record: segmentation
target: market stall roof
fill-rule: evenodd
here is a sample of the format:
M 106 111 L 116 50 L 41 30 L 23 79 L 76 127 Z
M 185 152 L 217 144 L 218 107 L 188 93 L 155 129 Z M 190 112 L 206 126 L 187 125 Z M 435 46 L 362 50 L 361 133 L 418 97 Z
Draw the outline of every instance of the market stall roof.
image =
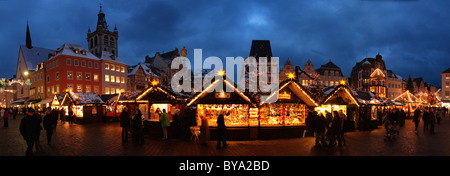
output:
M 237 89 L 237 84 L 232 81 L 227 81 L 226 75 L 223 75 L 222 79 L 212 80 L 215 81 L 211 84 L 204 90 L 193 95 L 186 101 L 188 106 L 201 103 L 208 104 L 215 104 L 219 103 L 224 104 L 244 104 L 245 102 L 252 105 L 252 106 L 256 107 L 254 98 L 251 95 L 250 97 L 248 92 L 242 92 Z M 216 87 L 222 85 L 222 90 L 226 91 L 228 86 L 234 92 L 215 92 Z M 204 101 L 205 98 L 209 100 Z
M 416 102 L 417 98 L 418 97 L 416 97 L 407 90 L 407 91 L 395 98 L 394 101 L 396 101 L 404 103 L 419 103 L 417 100 Z
M 52 99 L 52 101 L 51 105 L 54 106 L 59 106 L 62 101 L 64 97 L 64 95 L 62 94 L 55 94 Z
M 76 105 L 91 104 L 104 104 L 103 100 L 102 100 L 98 94 L 94 93 L 90 93 L 72 92 L 67 92 L 64 97 L 61 103 L 61 105 L 66 106 L 72 103 Z
M 28 104 L 35 104 L 41 101 L 41 99 L 34 99 L 30 98 L 28 99 L 23 103 Z
M 355 105 L 359 107 L 360 105 L 355 96 L 352 92 L 347 86 L 343 85 L 338 85 L 329 93 L 328 93 L 321 104 L 327 104 L 346 105 Z
M 297 82 L 293 80 L 288 79 L 281 82 L 278 91 L 275 91 L 266 98 L 263 101 L 262 99 L 260 104 L 263 104 L 267 102 L 275 102 L 279 101 L 281 94 L 286 93 L 286 89 L 289 89 L 289 92 L 291 92 L 307 105 L 312 107 L 319 106 L 319 104 L 311 95 L 308 90 L 301 85 L 297 83 Z M 278 98 L 275 96 L 278 92 Z M 289 100 L 291 96 L 289 93 Z
M 104 94 L 100 96 L 100 97 L 105 104 L 109 105 L 115 103 L 113 102 L 117 102 L 117 101 L 119 94 Z
M 145 101 L 156 102 L 178 102 L 185 101 L 187 97 L 182 94 L 177 93 L 159 84 L 156 84 L 151 86 L 137 95 L 136 100 L 136 101 L 147 100 Z

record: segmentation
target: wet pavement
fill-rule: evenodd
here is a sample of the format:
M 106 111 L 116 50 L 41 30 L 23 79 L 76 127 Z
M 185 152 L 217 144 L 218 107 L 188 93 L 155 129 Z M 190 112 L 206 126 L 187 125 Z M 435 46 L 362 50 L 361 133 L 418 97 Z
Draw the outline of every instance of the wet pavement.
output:
M 34 150 L 35 156 L 450 156 L 450 117 L 445 117 L 441 124 L 435 124 L 435 134 L 424 133 L 422 121 L 419 126 L 419 134 L 414 133 L 414 125 L 411 120 L 406 120 L 405 127 L 399 127 L 400 134 L 395 141 L 384 141 L 384 127 L 370 131 L 358 131 L 345 133 L 345 138 L 347 145 L 340 149 L 336 147 L 330 148 L 314 148 L 315 139 L 311 137 L 270 140 L 228 141 L 228 148 L 217 149 L 214 141 L 210 141 L 206 147 L 198 142 L 187 141 L 179 139 L 159 140 L 152 139 L 146 134 L 144 144 L 137 144 L 131 139 L 126 143 L 121 142 L 121 129 L 118 122 L 82 124 L 58 124 L 57 129 L 53 136 L 51 144 L 47 144 L 45 131 L 41 131 L 39 148 Z M 3 121 L 0 122 L 0 156 L 24 156 L 27 145 L 19 133 L 20 115 L 16 120 L 10 119 L 8 128 L 3 128 Z

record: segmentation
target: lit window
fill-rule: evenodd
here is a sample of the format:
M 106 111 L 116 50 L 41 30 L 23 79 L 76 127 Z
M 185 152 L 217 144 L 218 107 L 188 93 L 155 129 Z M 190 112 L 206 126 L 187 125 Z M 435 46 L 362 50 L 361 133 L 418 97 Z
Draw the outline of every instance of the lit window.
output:
M 77 87 L 77 92 L 82 92 L 82 85 L 78 84 Z
M 109 64 L 107 63 L 105 63 L 105 69 L 108 70 L 109 70 Z
M 77 80 L 83 80 L 82 77 L 82 72 L 77 72 L 76 75 Z
M 90 85 L 86 85 L 85 91 L 86 93 L 90 93 L 91 91 L 91 86 Z
M 125 83 L 125 78 L 123 77 L 121 77 L 121 83 Z
M 125 69 L 122 65 L 121 70 L 121 72 L 124 73 L 125 71 Z
M 110 80 L 111 82 L 115 82 L 115 76 L 113 75 L 111 75 L 111 79 Z
M 85 79 L 86 81 L 90 81 L 91 79 L 91 74 L 89 73 L 85 73 Z
M 99 81 L 98 78 L 99 78 L 98 75 L 99 74 L 94 74 L 94 81 Z
M 108 82 L 109 82 L 109 75 L 105 74 L 105 81 Z
M 73 79 L 73 71 L 67 71 L 67 79 Z
M 113 64 L 112 63 L 110 68 L 113 72 L 115 69 L 115 65 Z
M 120 83 L 120 77 L 118 75 L 116 78 L 116 83 Z
M 115 88 L 111 88 L 110 90 L 112 91 L 109 93 L 114 94 L 115 92 Z
M 105 87 L 105 94 L 110 94 L 110 90 L 109 87 Z

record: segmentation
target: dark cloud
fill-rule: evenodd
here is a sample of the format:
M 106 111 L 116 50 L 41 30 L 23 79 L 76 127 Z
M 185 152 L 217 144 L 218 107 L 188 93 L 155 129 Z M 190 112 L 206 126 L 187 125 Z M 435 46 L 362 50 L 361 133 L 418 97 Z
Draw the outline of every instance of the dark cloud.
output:
M 271 40 L 273 55 L 279 57 L 282 65 L 288 57 L 294 65 L 304 65 L 309 58 L 317 68 L 331 60 L 342 68 L 345 75 L 349 76 L 352 67 L 365 57 L 373 57 L 378 53 L 382 54 L 388 68 L 405 78 L 410 74 L 414 77 L 422 77 L 428 82 L 440 86 L 440 73 L 449 67 L 450 41 L 450 13 L 447 9 L 450 5 L 450 1 L 439 0 L 433 1 L 360 1 L 356 0 L 338 1 L 321 0 L 317 1 L 239 1 L 235 0 L 225 1 L 152 1 L 137 0 L 133 1 L 111 1 L 103 2 L 103 7 L 110 30 L 117 24 L 119 32 L 119 56 L 129 65 L 144 61 L 146 54 L 151 56 L 158 51 L 168 51 L 185 46 L 188 48 L 188 57 L 193 59 L 193 48 L 203 48 L 203 57 L 216 56 L 223 58 L 227 56 L 248 56 L 250 48 L 251 40 L 258 39 Z M 97 1 L 7 1 L 0 1 L 0 49 L 2 60 L 6 61 L 1 68 L 0 77 L 11 77 L 15 72 L 19 45 L 25 43 L 25 30 L 27 18 L 30 25 L 33 45 L 54 49 L 66 42 L 76 43 L 87 47 L 86 36 L 87 29 L 95 30 L 99 5 Z

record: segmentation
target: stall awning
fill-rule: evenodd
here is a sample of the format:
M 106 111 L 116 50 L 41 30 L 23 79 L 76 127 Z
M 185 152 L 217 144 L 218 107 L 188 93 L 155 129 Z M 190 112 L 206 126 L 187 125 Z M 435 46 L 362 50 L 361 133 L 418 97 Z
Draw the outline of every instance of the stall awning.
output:
M 17 99 L 13 101 L 12 101 L 10 105 L 20 105 L 24 104 L 24 102 L 29 98 L 27 97 L 23 98 Z
M 38 104 L 44 104 L 51 103 L 53 99 L 53 97 L 51 98 L 47 98 L 37 103 Z

